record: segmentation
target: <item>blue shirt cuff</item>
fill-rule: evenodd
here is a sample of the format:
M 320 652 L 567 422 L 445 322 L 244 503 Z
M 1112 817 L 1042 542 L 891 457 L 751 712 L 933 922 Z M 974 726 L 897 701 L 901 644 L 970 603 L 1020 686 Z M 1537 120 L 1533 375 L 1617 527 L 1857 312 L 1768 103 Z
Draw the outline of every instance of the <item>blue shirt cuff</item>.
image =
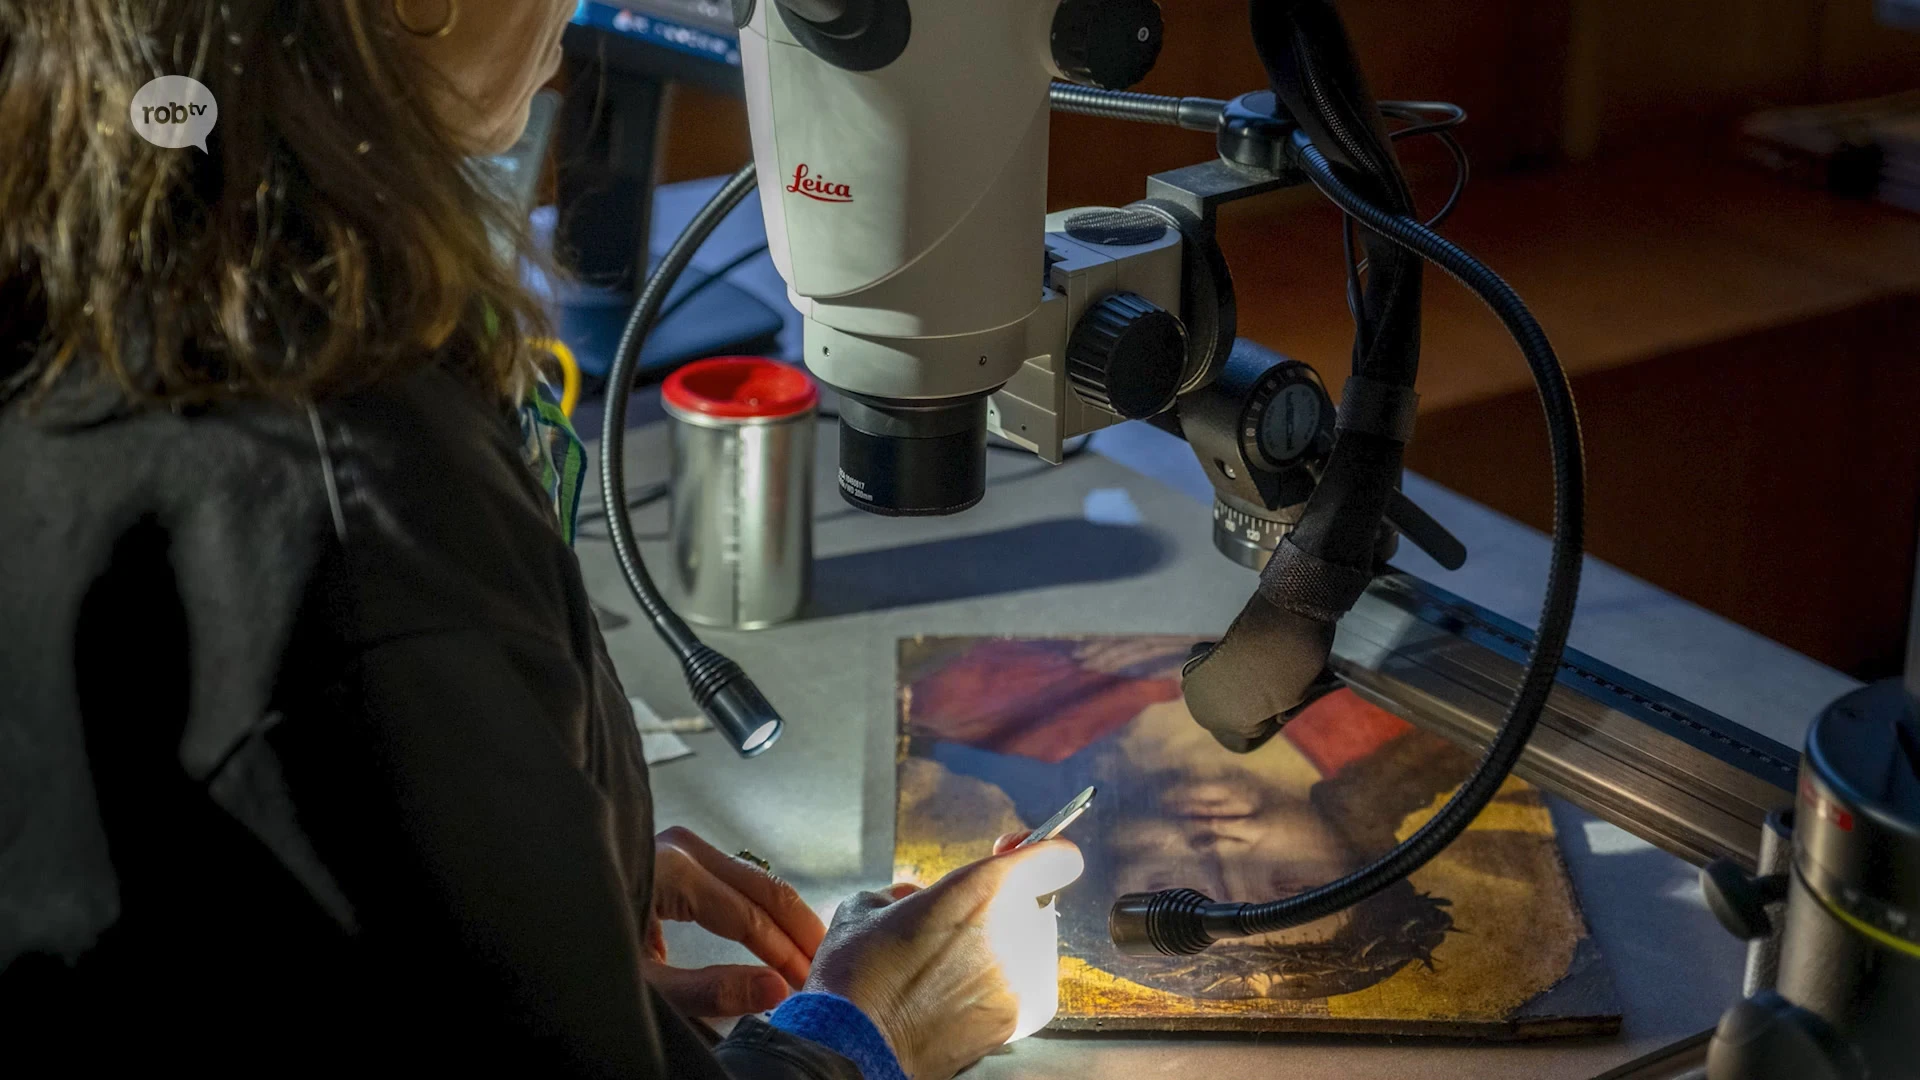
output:
M 770 1025 L 795 1036 L 820 1044 L 853 1062 L 865 1080 L 907 1080 L 893 1051 L 880 1031 L 860 1009 L 845 998 L 828 993 L 808 992 L 789 997 L 769 1018 Z

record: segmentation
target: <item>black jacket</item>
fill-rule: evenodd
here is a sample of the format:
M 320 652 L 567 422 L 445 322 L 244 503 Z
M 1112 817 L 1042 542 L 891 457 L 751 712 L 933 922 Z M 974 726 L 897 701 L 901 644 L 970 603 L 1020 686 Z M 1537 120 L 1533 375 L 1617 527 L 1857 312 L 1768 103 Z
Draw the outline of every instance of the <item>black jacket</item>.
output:
M 189 414 L 125 409 L 110 392 L 63 390 L 37 407 L 18 399 L 0 407 L 0 1074 L 23 1076 L 30 1061 L 80 1066 L 184 1064 L 197 1073 L 382 1075 L 422 1067 L 436 1074 L 859 1080 L 845 1058 L 751 1021 L 715 1050 L 641 981 L 639 940 L 651 893 L 653 826 L 647 777 L 626 699 L 610 667 L 575 563 L 520 452 L 510 416 L 446 372 L 430 369 L 316 408 L 231 404 Z

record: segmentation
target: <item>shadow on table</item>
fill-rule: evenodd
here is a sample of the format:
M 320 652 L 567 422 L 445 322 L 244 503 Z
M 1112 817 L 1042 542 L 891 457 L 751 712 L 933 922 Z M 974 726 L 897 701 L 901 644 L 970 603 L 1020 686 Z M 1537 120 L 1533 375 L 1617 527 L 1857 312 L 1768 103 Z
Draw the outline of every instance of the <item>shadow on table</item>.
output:
M 829 617 L 1069 585 L 1113 581 L 1146 574 L 1168 559 L 1167 545 L 1156 535 L 1141 527 L 1098 524 L 1075 518 L 1041 522 L 989 533 L 949 538 L 816 560 L 809 617 Z

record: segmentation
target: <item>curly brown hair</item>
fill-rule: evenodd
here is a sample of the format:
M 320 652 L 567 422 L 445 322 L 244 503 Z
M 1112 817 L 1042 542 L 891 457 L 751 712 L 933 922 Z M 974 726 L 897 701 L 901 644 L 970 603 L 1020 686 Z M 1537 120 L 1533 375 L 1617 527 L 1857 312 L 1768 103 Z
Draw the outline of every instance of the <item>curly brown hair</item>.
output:
M 503 397 L 522 393 L 531 367 L 529 340 L 545 334 L 543 314 L 493 240 L 505 235 L 525 254 L 528 233 L 484 187 L 430 101 L 444 87 L 409 48 L 387 0 L 0 0 L 0 277 L 0 397 L 90 371 L 109 378 L 139 403 L 177 405 L 230 397 L 314 398 L 354 388 L 409 367 L 444 361 Z M 142 85 L 161 75 L 190 75 L 210 87 L 221 107 L 209 154 L 154 147 L 130 129 L 129 104 Z

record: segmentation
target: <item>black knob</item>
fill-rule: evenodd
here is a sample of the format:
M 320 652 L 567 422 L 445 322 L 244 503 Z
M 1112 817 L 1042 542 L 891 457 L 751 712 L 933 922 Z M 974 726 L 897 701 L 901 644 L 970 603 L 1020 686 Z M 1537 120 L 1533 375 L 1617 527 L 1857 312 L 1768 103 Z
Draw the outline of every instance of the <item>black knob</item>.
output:
M 1723 1015 L 1708 1047 L 1707 1080 L 1766 1080 L 1791 1077 L 1795 1080 L 1865 1080 L 1870 1074 L 1857 1045 L 1839 1034 L 1825 1018 L 1784 998 L 1774 990 L 1764 990 L 1739 1003 Z
M 1740 940 L 1752 940 L 1769 936 L 1773 931 L 1772 921 L 1766 910 L 1767 906 L 1785 900 L 1789 878 L 1784 873 L 1755 878 L 1730 859 L 1718 858 L 1707 864 L 1699 874 L 1710 910 L 1727 930 Z
M 1106 296 L 1087 307 L 1069 339 L 1066 356 L 1068 375 L 1076 392 L 1087 401 L 1127 419 L 1142 419 L 1163 412 L 1174 403 L 1186 366 L 1186 335 L 1179 318 L 1134 293 L 1121 292 Z
M 1052 54 L 1061 72 L 1074 81 L 1121 91 L 1138 83 L 1152 70 L 1161 49 L 1163 25 L 1159 5 L 1152 0 L 1064 0 L 1056 11 L 1051 34 Z

